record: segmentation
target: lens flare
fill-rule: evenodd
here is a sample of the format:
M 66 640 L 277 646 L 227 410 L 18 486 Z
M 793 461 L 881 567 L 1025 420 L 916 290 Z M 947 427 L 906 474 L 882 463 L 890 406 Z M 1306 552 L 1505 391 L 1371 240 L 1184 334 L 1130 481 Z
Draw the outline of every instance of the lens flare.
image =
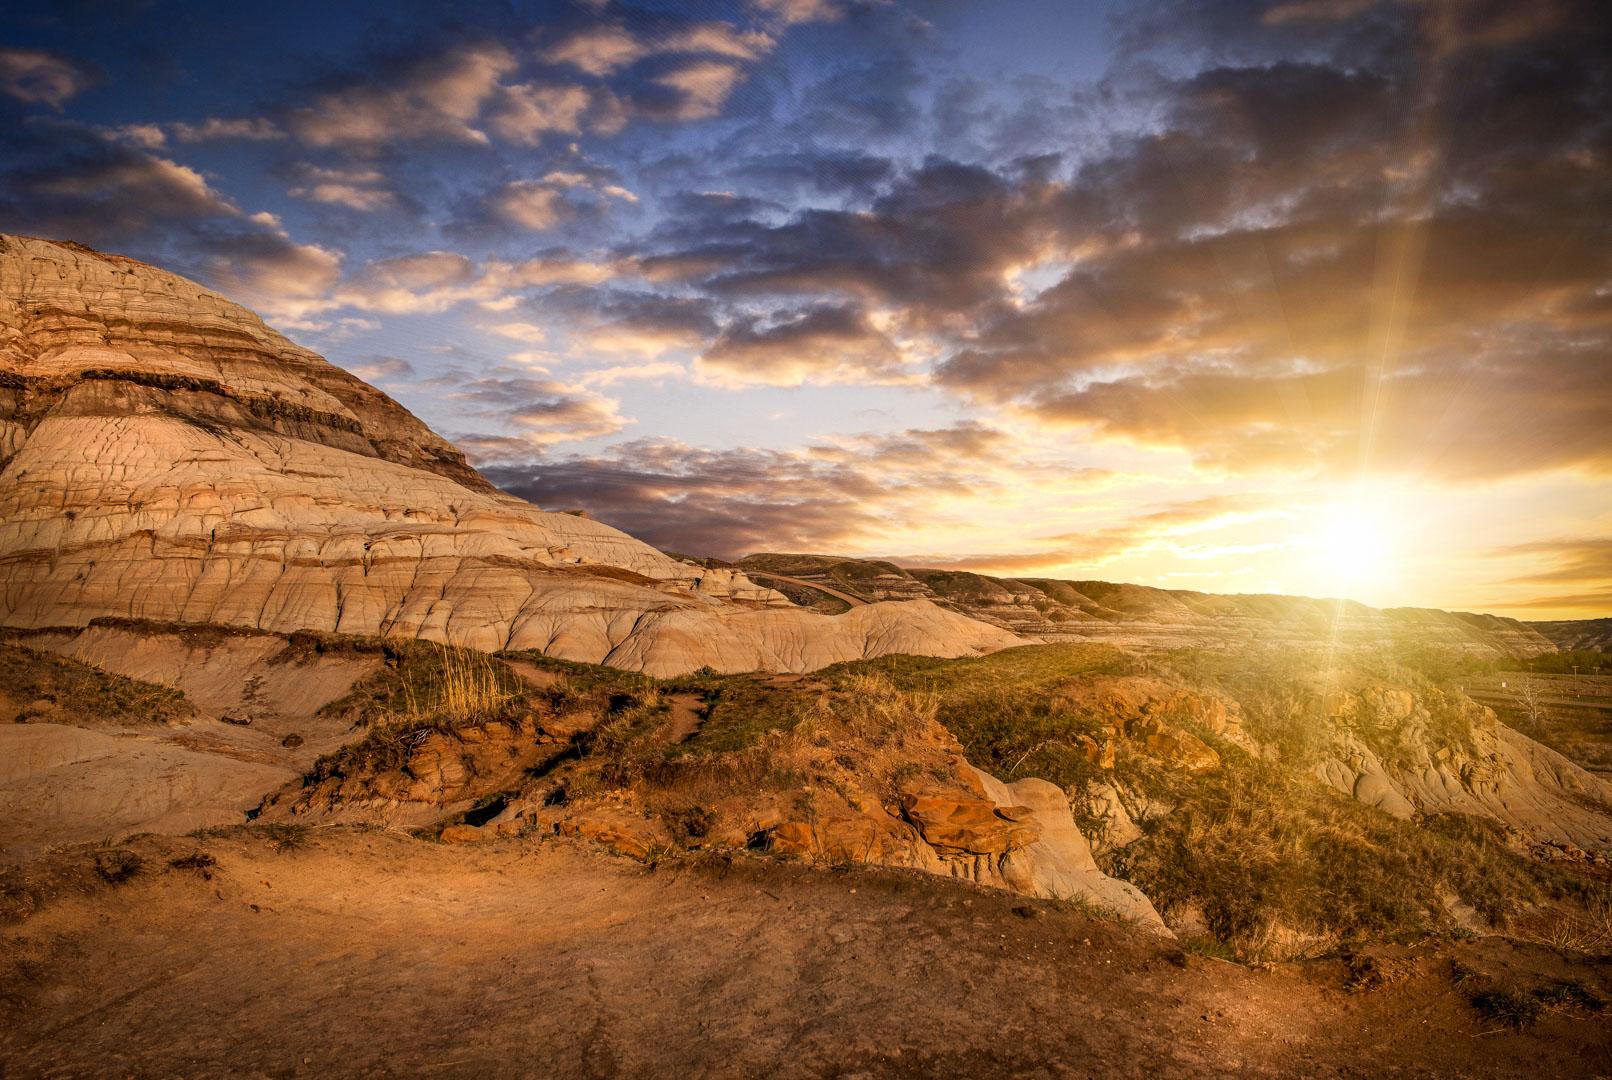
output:
M 1312 519 L 1312 531 L 1298 544 L 1303 577 L 1316 583 L 1312 590 L 1326 595 L 1366 601 L 1379 597 L 1399 580 L 1398 544 L 1400 529 L 1394 510 L 1385 497 L 1364 494 L 1354 494 L 1320 506 Z

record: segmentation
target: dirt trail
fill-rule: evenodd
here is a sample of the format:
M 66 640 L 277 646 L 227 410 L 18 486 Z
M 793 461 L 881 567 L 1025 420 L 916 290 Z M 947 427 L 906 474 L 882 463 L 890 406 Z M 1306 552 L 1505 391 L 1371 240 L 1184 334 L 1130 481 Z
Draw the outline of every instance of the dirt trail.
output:
M 759 580 L 763 585 L 767 579 L 779 581 L 814 590 L 843 601 L 852 607 L 867 606 L 870 601 L 856 595 L 819 582 L 765 571 L 746 571 L 747 576 Z
M 691 737 L 699 730 L 704 718 L 703 703 L 700 697 L 694 694 L 669 694 L 666 698 L 669 707 L 670 717 L 666 737 L 670 742 L 679 743 Z
M 1340 962 L 1255 971 L 1173 952 L 1169 944 L 1061 907 L 918 875 L 820 870 L 741 858 L 727 865 L 663 864 L 656 872 L 557 840 L 449 848 L 386 834 L 315 829 L 309 847 L 277 852 L 262 838 L 139 841 L 149 868 L 202 846 L 219 861 L 206 880 L 196 869 L 153 870 L 89 896 L 70 892 L 23 923 L 0 929 L 0 1064 L 3 1075 L 741 1077 L 1360 1075 L 1594 1075 L 1612 1064 L 1612 1029 L 1599 1020 L 1552 1013 L 1524 1034 L 1486 1030 L 1447 977 L 1448 958 L 1418 952 L 1417 971 L 1374 993 L 1346 993 Z M 1473 965 L 1519 969 L 1562 960 L 1500 942 L 1462 946 Z M 1575 977 L 1605 985 L 1606 964 L 1573 968 Z

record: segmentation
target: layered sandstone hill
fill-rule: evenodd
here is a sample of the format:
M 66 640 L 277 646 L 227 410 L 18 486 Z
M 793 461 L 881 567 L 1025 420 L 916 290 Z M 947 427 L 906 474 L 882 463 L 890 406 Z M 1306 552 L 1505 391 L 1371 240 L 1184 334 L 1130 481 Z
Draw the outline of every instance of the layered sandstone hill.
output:
M 801 670 L 892 652 L 963 656 L 1018 643 L 1015 634 L 929 603 L 880 603 L 835 618 L 800 609 L 736 571 L 679 562 L 600 522 L 537 508 L 491 487 L 453 448 L 386 395 L 275 332 L 250 312 L 190 281 L 129 259 L 37 239 L 0 237 L 0 627 L 80 627 L 101 616 L 254 628 L 418 637 L 484 648 L 538 648 L 554 656 L 668 675 L 708 666 L 720 671 Z
M 1587 650 L 1605 652 L 1612 652 L 1612 618 L 1581 620 L 1532 622 L 1528 625 L 1563 650 Z
M 897 599 L 922 599 L 1035 639 L 1045 641 L 1105 641 L 1133 648 L 1236 648 L 1246 643 L 1297 645 L 1395 643 L 1429 645 L 1494 656 L 1526 656 L 1552 651 L 1570 641 L 1588 641 L 1590 624 L 1541 624 L 1482 614 L 1414 608 L 1378 609 L 1354 602 L 1279 595 L 1226 595 L 1097 581 L 994 577 L 965 571 L 904 568 L 890 562 L 815 555 L 766 553 L 751 555 L 735 564 L 758 582 L 775 586 L 803 605 L 831 611 L 844 605 Z

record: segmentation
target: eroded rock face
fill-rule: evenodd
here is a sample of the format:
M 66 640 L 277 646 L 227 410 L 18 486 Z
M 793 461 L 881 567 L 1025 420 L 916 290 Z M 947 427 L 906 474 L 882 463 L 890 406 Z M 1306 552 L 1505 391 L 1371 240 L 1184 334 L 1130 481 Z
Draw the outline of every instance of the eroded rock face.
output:
M 453 448 L 384 394 L 274 332 L 251 313 L 189 281 L 130 260 L 39 240 L 0 236 L 0 626 L 80 626 L 103 616 L 293 631 L 412 636 L 480 648 L 536 648 L 559 657 L 669 675 L 708 666 L 719 671 L 798 670 L 895 651 L 958 657 L 1018 643 L 1013 634 L 929 604 L 878 604 L 836 620 L 799 609 L 736 571 L 683 563 L 588 517 L 544 511 L 492 488 Z
M 1470 745 L 1441 745 L 1426 736 L 1409 740 L 1416 752 L 1399 760 L 1387 759 L 1358 737 L 1346 736 L 1316 768 L 1316 774 L 1335 789 L 1402 819 L 1444 812 L 1469 814 L 1498 822 L 1531 844 L 1547 844 L 1612 854 L 1612 785 L 1583 769 L 1559 753 L 1496 721 L 1491 710 L 1474 705 L 1483 715 L 1473 726 Z M 1415 732 L 1425 731 L 1425 710 L 1408 691 L 1372 688 L 1354 700 L 1373 702 Z

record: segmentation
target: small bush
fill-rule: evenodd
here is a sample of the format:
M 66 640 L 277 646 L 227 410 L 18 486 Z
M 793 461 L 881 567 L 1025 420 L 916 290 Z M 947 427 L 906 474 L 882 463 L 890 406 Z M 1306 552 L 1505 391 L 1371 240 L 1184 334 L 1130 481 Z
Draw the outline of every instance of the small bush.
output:
M 1473 995 L 1471 1001 L 1473 1006 L 1486 1020 L 1502 1024 L 1520 1030 L 1536 1022 L 1544 1007 L 1538 997 L 1509 986 L 1503 986 L 1483 990 Z
M 211 880 L 213 871 L 218 865 L 217 860 L 209 854 L 202 852 L 198 852 L 189 855 L 171 859 L 168 864 L 173 869 L 194 871 L 206 880 Z
M 1577 980 L 1565 980 L 1555 982 L 1547 986 L 1534 990 L 1534 995 L 1544 1006 L 1554 1008 L 1581 1008 L 1586 1010 L 1599 1012 L 1605 1008 L 1607 1003 L 1601 996 Z
M 257 826 L 255 830 L 268 841 L 271 847 L 278 853 L 285 853 L 302 849 L 308 845 L 310 837 L 310 828 L 306 824 L 273 822 Z
M 144 870 L 144 860 L 136 853 L 122 849 L 111 849 L 96 852 L 94 856 L 94 868 L 97 875 L 107 884 L 122 884 L 132 879 Z

